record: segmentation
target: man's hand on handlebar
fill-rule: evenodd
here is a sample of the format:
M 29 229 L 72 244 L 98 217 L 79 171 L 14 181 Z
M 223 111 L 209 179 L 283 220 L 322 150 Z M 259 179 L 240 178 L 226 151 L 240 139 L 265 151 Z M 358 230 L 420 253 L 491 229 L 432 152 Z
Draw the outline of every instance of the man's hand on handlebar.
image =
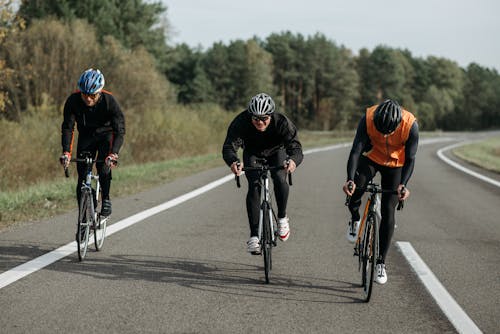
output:
M 230 167 L 232 172 L 237 176 L 240 176 L 242 172 L 243 167 L 243 163 L 238 161 L 236 161 L 232 163 Z
M 399 201 L 403 201 L 407 199 L 410 195 L 410 190 L 407 188 L 402 184 L 400 184 L 397 189 L 398 195 L 398 197 Z
M 288 159 L 284 161 L 284 163 L 285 171 L 289 174 L 294 172 L 296 168 L 296 164 L 292 159 Z
M 69 152 L 63 152 L 63 153 L 59 159 L 61 165 L 65 168 L 67 168 L 69 166 L 71 159 L 71 153 Z
M 116 167 L 118 163 L 118 154 L 114 153 L 110 153 L 105 159 L 105 163 L 107 167 L 112 168 Z
M 348 196 L 352 196 L 355 190 L 356 186 L 356 185 L 352 180 L 347 180 L 343 186 L 343 189 L 344 193 Z

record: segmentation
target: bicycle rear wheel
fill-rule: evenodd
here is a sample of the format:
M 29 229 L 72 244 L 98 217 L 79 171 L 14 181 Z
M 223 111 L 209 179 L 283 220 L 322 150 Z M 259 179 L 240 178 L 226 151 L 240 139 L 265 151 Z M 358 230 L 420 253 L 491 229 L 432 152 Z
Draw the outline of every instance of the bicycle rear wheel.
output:
M 79 214 L 77 228 L 76 237 L 78 253 L 79 261 L 83 261 L 86 255 L 88 247 L 90 225 L 92 221 L 90 206 L 92 198 L 89 191 L 82 191 L 79 206 Z
M 268 215 L 269 209 L 265 204 L 262 210 L 264 210 L 263 219 L 263 231 L 262 246 L 262 250 L 264 261 L 265 281 L 268 285 L 270 281 L 270 273 L 272 266 L 272 244 L 271 229 L 270 225 L 271 221 Z
M 365 239 L 363 243 L 363 254 L 362 252 L 363 260 L 363 286 L 364 298 L 365 302 L 369 302 L 372 293 L 374 277 L 375 273 L 376 262 L 378 254 L 378 222 L 374 215 L 370 214 L 367 218 L 366 223 L 366 228 Z

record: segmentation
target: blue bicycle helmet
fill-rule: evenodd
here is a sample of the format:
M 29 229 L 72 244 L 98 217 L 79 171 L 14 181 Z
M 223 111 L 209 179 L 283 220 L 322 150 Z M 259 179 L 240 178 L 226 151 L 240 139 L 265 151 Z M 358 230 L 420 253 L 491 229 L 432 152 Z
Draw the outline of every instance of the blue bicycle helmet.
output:
M 100 92 L 104 86 L 105 82 L 104 76 L 98 69 L 96 70 L 90 68 L 83 73 L 80 77 L 77 84 L 80 91 L 84 94 L 95 94 Z

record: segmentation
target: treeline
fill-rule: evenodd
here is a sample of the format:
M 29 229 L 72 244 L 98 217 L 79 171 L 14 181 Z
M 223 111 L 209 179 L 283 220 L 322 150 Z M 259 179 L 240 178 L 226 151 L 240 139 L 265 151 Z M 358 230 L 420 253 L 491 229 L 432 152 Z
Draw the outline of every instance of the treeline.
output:
M 145 109 L 159 108 L 170 102 L 183 104 L 216 103 L 229 111 L 242 110 L 252 95 L 264 91 L 273 95 L 281 111 L 286 113 L 302 128 L 325 130 L 353 129 L 365 107 L 391 97 L 416 114 L 422 129 L 469 130 L 500 128 L 500 77 L 497 71 L 473 63 L 463 69 L 453 60 L 431 56 L 424 59 L 412 56 L 411 52 L 381 45 L 372 50 L 362 49 L 357 55 L 345 46 L 340 46 L 320 33 L 312 36 L 282 32 L 272 34 L 265 39 L 236 40 L 227 44 L 215 43 L 206 50 L 185 45 L 170 46 L 168 38 L 171 34 L 165 7 L 159 2 L 96 0 L 83 1 L 73 0 L 49 1 L 23 0 L 17 15 L 2 15 L 0 42 L 0 108 L 5 118 L 19 120 L 25 112 L 48 104 L 60 108 L 82 70 L 91 66 L 100 68 L 104 73 L 110 88 L 118 97 L 125 108 L 140 112 Z

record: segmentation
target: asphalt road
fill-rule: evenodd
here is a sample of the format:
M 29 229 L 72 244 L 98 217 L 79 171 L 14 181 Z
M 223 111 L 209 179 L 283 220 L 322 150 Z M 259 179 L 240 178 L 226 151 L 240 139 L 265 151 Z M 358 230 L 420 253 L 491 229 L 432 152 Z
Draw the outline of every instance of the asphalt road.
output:
M 292 235 L 286 243 L 280 243 L 273 253 L 273 268 L 270 285 L 263 284 L 262 257 L 246 254 L 245 243 L 249 235 L 244 204 L 246 180 L 241 190 L 231 181 L 110 235 L 101 252 L 90 251 L 82 264 L 74 253 L 0 289 L 0 332 L 7 333 L 285 333 L 456 333 L 456 329 L 422 283 L 396 244 L 399 240 L 409 242 L 461 308 L 483 333 L 499 333 L 500 293 L 500 228 L 497 210 L 500 203 L 500 188 L 474 178 L 449 166 L 436 156 L 436 150 L 457 141 L 453 140 L 420 146 L 415 171 L 409 186 L 412 194 L 402 213 L 397 213 L 397 226 L 387 261 L 388 282 L 385 286 L 376 285 L 370 303 L 363 303 L 356 257 L 352 257 L 352 247 L 345 238 L 348 215 L 341 190 L 349 147 L 308 154 L 295 174 L 290 196 L 288 213 L 291 219 Z M 0 233 L 0 272 L 10 273 L 13 268 L 70 242 L 73 240 L 76 211 L 45 221 L 19 224 Z M 228 168 L 221 167 L 170 183 L 126 198 L 114 199 L 113 222 L 118 223 L 132 215 L 178 197 L 228 174 Z M 463 139 L 463 135 L 455 134 L 453 139 Z

